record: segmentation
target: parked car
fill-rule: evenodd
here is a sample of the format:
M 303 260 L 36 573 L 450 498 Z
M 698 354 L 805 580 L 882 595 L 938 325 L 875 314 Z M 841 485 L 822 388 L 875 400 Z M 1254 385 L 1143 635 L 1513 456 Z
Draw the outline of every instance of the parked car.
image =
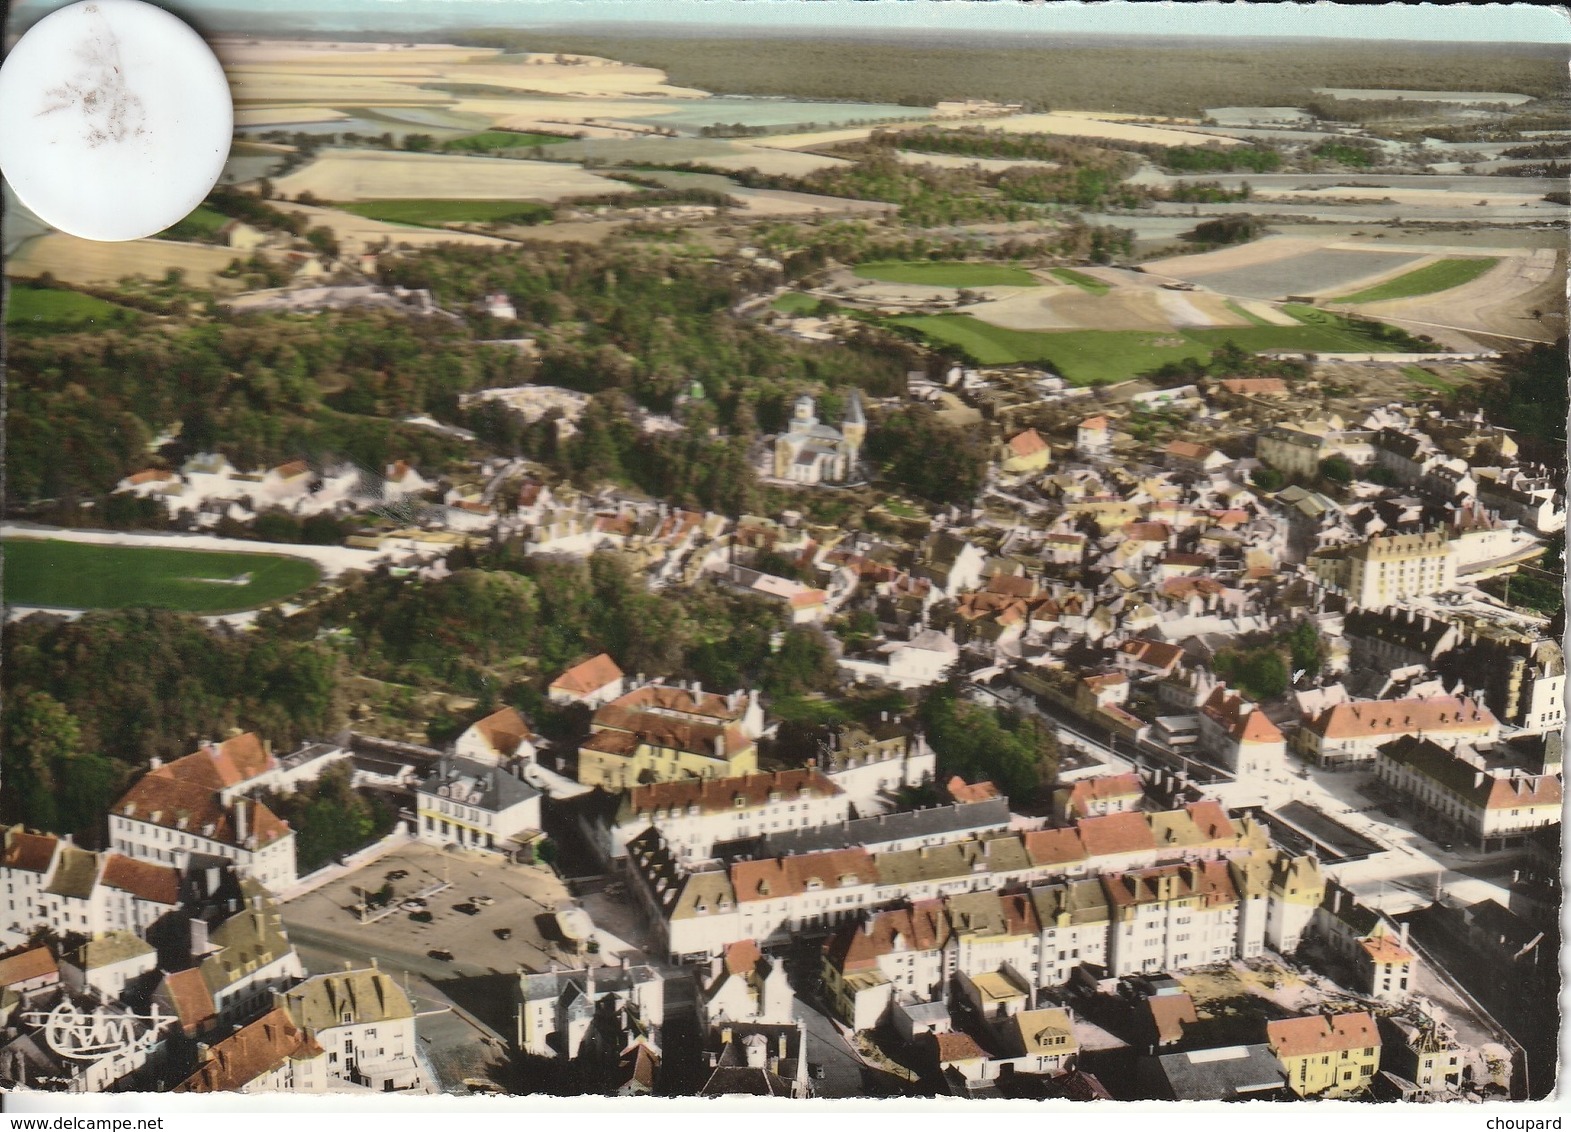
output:
M 513 933 L 510 927 L 496 928 L 494 933 L 498 939 L 505 941 L 510 940 Z
M 427 906 L 426 901 L 420 898 L 411 898 L 402 902 L 399 906 L 400 909 L 409 912 L 413 912 L 425 910 Z
M 409 875 L 407 871 L 399 869 L 388 872 L 386 879 L 390 882 L 406 879 Z
M 427 910 L 419 910 L 410 913 L 410 919 L 415 922 L 424 924 L 431 923 L 433 919 L 432 913 Z
M 466 915 L 473 916 L 479 914 L 480 908 L 474 904 L 469 902 L 455 904 L 454 909 Z
M 488 895 L 479 895 L 471 898 L 471 903 L 482 907 L 494 905 L 495 899 Z
M 428 957 L 437 960 L 447 962 L 453 961 L 454 957 L 452 953 L 444 949 L 433 949 L 428 952 Z

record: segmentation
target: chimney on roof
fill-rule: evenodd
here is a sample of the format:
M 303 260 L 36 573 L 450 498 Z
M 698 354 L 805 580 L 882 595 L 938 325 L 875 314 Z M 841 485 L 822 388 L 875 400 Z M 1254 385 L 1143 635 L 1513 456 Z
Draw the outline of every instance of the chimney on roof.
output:
M 163 764 L 162 759 L 156 756 L 152 756 L 149 761 L 149 768 L 151 771 L 155 771 L 161 768 Z
M 233 805 L 236 841 L 243 846 L 248 838 L 248 817 L 246 809 L 247 800 L 243 798 L 235 798 Z

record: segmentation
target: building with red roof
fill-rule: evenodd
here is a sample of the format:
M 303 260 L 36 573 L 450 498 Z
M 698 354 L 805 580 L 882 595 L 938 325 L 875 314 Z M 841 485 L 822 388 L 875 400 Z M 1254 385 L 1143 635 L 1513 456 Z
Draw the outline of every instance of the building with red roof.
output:
M 475 722 L 459 736 L 453 748 L 456 756 L 487 765 L 500 765 L 518 759 L 533 763 L 540 738 L 517 710 L 507 706 Z
M 1375 1019 L 1367 1011 L 1285 1019 L 1267 1022 L 1267 1043 L 1286 1073 L 1288 1087 L 1301 1097 L 1318 1096 L 1341 1098 L 1356 1096 L 1368 1089 L 1378 1071 L 1381 1039 Z
M 604 705 L 622 696 L 625 691 L 626 676 L 608 654 L 601 653 L 566 670 L 549 685 L 548 694 L 550 702 L 561 705 L 583 704 L 593 709 Z

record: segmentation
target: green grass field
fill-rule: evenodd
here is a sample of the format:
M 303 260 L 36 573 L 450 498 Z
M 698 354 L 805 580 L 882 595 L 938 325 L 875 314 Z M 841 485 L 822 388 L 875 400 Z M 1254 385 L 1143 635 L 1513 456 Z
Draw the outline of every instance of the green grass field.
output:
M 1440 377 L 1417 365 L 1405 365 L 1402 370 L 1405 376 L 1417 383 L 1449 395 L 1455 393 L 1458 387 L 1454 383 L 1447 381 Z
M 388 199 L 345 203 L 334 206 L 343 210 L 369 219 L 427 227 L 438 227 L 450 223 L 493 223 L 534 224 L 549 219 L 553 213 L 548 206 L 526 202 L 499 200 Z
M 1186 358 L 1208 359 L 1214 349 L 1229 341 L 1250 352 L 1277 349 L 1310 352 L 1371 352 L 1389 350 L 1390 346 L 1348 326 L 1345 320 L 1326 312 L 1304 307 L 1314 321 L 1300 326 L 1259 326 L 1158 331 L 1023 331 L 1000 328 L 966 315 L 909 315 L 888 319 L 889 324 L 912 327 L 933 343 L 958 346 L 980 365 L 1000 365 L 1023 362 L 1048 363 L 1074 385 L 1094 385 L 1127 379 L 1166 363 Z
M 1111 285 L 1099 280 L 1068 268 L 1055 268 L 1049 269 L 1049 273 L 1062 282 L 1076 286 L 1094 295 L 1104 295 L 1111 289 Z
M 780 296 L 772 302 L 771 306 L 773 310 L 792 315 L 805 315 L 813 313 L 820 304 L 821 300 L 813 296 L 800 292 L 793 291 Z
M 995 285 L 1020 286 L 1039 286 L 1038 280 L 1023 268 L 997 264 L 954 261 L 885 261 L 865 263 L 857 266 L 854 273 L 859 277 L 886 282 L 960 288 Z
M 14 284 L 11 288 L 5 314 L 5 324 L 10 330 L 22 332 L 32 329 L 52 329 L 92 322 L 118 321 L 132 313 L 127 308 L 70 290 L 50 289 Z
M 4 544 L 4 599 L 7 604 L 78 609 L 116 609 L 132 607 L 156 607 L 196 613 L 222 613 L 252 609 L 309 588 L 321 578 L 316 565 L 308 560 L 271 554 L 231 553 L 159 548 L 94 545 L 53 540 L 7 539 Z M 248 575 L 243 585 L 229 582 Z
M 1333 301 L 1347 303 L 1371 303 L 1385 300 L 1411 297 L 1445 291 L 1476 279 L 1499 263 L 1498 257 L 1444 259 L 1404 274 L 1367 289 L 1337 298 Z
M 210 241 L 231 218 L 204 206 L 198 206 L 192 213 L 158 234 L 157 238 L 190 241 Z
M 1248 310 L 1234 300 L 1228 299 L 1225 304 L 1226 308 L 1243 318 L 1253 326 L 1269 326 L 1274 325 L 1264 318 Z
M 567 137 L 535 133 L 500 130 L 486 130 L 448 141 L 442 146 L 445 150 L 463 152 L 488 152 L 497 150 L 560 144 L 574 140 Z

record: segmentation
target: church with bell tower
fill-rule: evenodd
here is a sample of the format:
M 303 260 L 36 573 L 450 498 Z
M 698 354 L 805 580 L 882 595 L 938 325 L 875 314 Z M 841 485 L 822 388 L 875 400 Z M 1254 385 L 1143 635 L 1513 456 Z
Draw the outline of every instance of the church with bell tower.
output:
M 856 479 L 861 449 L 865 441 L 867 423 L 859 391 L 852 390 L 841 426 L 837 428 L 819 421 L 814 400 L 809 394 L 798 397 L 787 430 L 773 439 L 773 474 L 776 479 L 808 484 L 847 482 Z

